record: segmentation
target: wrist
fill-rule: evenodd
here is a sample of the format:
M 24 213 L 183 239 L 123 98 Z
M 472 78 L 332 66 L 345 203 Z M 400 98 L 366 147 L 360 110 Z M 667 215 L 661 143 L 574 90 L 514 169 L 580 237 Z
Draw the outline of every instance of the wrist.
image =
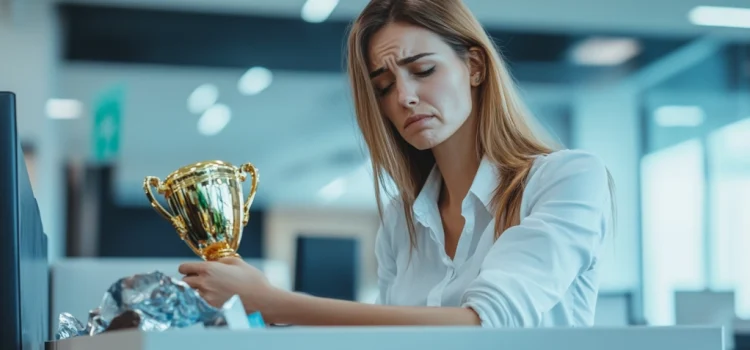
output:
M 257 307 L 265 322 L 269 324 L 280 324 L 289 323 L 284 316 L 294 297 L 294 292 L 292 292 L 271 286 L 264 296 L 258 303 Z

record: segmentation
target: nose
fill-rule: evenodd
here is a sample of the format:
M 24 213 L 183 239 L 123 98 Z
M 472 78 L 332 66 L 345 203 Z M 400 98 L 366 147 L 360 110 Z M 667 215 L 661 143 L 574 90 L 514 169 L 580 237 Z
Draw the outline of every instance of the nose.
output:
M 419 101 L 414 84 L 410 83 L 405 79 L 399 79 L 396 81 L 396 85 L 398 92 L 398 96 L 399 102 L 403 107 L 407 108 L 411 108 L 416 107 Z

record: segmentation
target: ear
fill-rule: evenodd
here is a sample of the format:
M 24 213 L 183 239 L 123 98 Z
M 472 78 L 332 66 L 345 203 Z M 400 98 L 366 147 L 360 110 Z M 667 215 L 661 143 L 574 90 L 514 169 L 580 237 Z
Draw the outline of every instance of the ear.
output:
M 484 80 L 486 75 L 486 61 L 487 57 L 485 52 L 482 48 L 478 47 L 470 47 L 467 57 L 468 59 L 470 84 L 473 87 L 479 86 Z

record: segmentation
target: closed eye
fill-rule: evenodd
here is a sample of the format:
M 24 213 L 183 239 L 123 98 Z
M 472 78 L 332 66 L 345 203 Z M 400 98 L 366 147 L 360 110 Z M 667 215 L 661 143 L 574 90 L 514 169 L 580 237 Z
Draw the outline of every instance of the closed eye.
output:
M 435 67 L 434 66 L 430 68 L 419 72 L 414 73 L 414 75 L 421 77 L 425 77 L 430 75 L 435 71 Z
M 393 85 L 393 83 L 390 83 L 390 84 L 383 88 L 379 89 L 377 89 L 377 92 L 379 96 L 383 96 L 387 94 L 390 90 Z
M 420 77 L 425 77 L 429 76 L 434 73 L 435 69 L 435 66 L 432 67 L 425 70 L 413 73 L 415 76 Z M 379 96 L 383 96 L 387 94 L 391 89 L 394 83 L 391 83 L 384 88 L 376 89 Z

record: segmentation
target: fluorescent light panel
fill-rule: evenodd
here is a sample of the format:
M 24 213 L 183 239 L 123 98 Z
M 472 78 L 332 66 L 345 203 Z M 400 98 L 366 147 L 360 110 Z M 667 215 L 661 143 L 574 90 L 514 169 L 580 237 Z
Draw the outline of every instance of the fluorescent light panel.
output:
M 694 8 L 689 12 L 688 17 L 691 22 L 696 25 L 738 28 L 750 28 L 750 8 L 721 7 L 711 6 L 699 6 Z
M 695 127 L 701 125 L 705 119 L 705 112 L 700 106 L 662 106 L 657 109 L 654 115 L 656 124 L 663 127 Z
M 302 19 L 308 22 L 313 23 L 319 23 L 325 21 L 330 15 L 338 4 L 338 0 L 307 0 L 303 6 L 301 11 L 301 15 Z
M 228 106 L 221 104 L 215 104 L 209 108 L 203 113 L 198 122 L 198 129 L 201 134 L 208 136 L 212 136 L 218 134 L 224 129 L 231 119 L 231 110 Z
M 198 114 L 202 113 L 217 102 L 219 94 L 218 88 L 212 84 L 203 84 L 195 89 L 188 98 L 188 110 L 192 113 Z
M 342 176 L 334 180 L 322 188 L 318 192 L 318 197 L 325 201 L 332 201 L 337 199 L 343 195 L 346 191 L 347 187 L 347 183 L 346 178 Z
M 263 67 L 252 67 L 245 72 L 238 82 L 238 90 L 245 95 L 256 95 L 269 87 L 272 82 L 273 78 L 272 72 L 268 69 Z
M 71 99 L 49 99 L 46 104 L 46 113 L 50 118 L 55 119 L 73 119 L 78 118 L 82 115 L 83 106 L 82 102 L 77 100 Z
M 615 66 L 626 62 L 640 53 L 641 49 L 639 42 L 633 39 L 627 38 L 606 38 L 594 37 L 583 41 L 574 48 L 571 53 L 571 58 L 574 63 L 582 65 L 605 66 Z

